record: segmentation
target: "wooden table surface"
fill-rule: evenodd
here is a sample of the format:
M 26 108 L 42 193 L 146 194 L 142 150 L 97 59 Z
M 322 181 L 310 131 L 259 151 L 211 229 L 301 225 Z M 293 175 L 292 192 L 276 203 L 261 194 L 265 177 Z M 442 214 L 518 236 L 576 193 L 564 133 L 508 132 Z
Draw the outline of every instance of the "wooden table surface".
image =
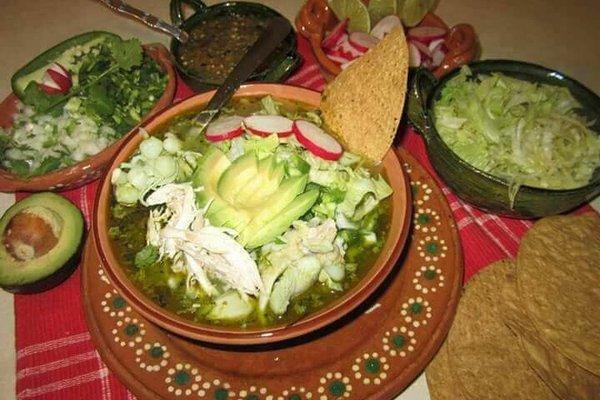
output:
M 470 22 L 478 33 L 483 50 L 482 58 L 502 58 L 528 61 L 559 70 L 582 82 L 596 93 L 600 92 L 600 52 L 597 47 L 600 40 L 600 0 L 440 0 L 437 11 L 450 25 L 462 22 Z M 169 42 L 169 38 L 132 21 L 119 18 L 94 0 L 2 0 L 0 16 L 0 48 L 3 58 L 0 64 L 0 96 L 5 97 L 10 91 L 10 78 L 13 72 L 37 54 L 63 39 L 85 31 L 96 30 L 109 30 L 126 37 L 139 37 L 144 42 Z M 12 296 L 0 291 L 0 338 L 3 344 L 0 354 L 0 380 L 1 398 L 7 400 L 14 399 L 15 364 L 14 341 L 14 321 Z M 168 19 L 168 0 L 129 0 L 130 4 L 142 8 L 164 19 Z M 304 0 L 262 0 L 261 2 L 278 10 L 288 18 L 293 19 Z M 424 380 L 420 380 L 403 395 L 402 399 L 426 400 Z M 14 201 L 14 196 L 0 193 L 0 213 Z M 208 5 L 219 1 L 207 0 Z

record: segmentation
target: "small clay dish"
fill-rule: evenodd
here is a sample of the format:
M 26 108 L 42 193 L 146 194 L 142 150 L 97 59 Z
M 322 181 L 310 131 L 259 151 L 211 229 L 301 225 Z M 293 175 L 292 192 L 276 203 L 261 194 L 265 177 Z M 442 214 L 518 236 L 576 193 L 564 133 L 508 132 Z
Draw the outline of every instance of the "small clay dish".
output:
M 5 192 L 26 191 L 30 192 L 45 191 L 59 191 L 76 188 L 100 177 L 109 162 L 114 156 L 120 147 L 132 133 L 126 134 L 99 153 L 76 164 L 50 172 L 46 174 L 25 179 L 3 169 L 0 169 L 0 191 Z M 149 113 L 141 119 L 143 123 L 171 104 L 176 90 L 176 74 L 167 49 L 162 44 L 149 44 L 143 46 L 144 52 L 154 59 L 168 76 L 167 84 L 163 93 Z M 0 103 L 0 127 L 7 129 L 13 124 L 13 116 L 17 110 L 18 98 L 12 93 Z
M 331 80 L 341 72 L 340 66 L 328 58 L 322 48 L 321 43 L 331 29 L 339 22 L 325 0 L 308 0 L 301 9 L 295 21 L 298 32 L 308 39 L 316 59 L 324 72 L 327 79 Z M 446 55 L 440 66 L 432 72 L 438 78 L 462 65 L 473 61 L 479 54 L 479 46 L 476 34 L 472 26 L 468 24 L 460 24 L 450 27 L 438 16 L 432 13 L 428 13 L 419 25 L 442 28 L 446 31 L 445 44 L 447 51 Z
M 455 70 L 438 81 L 428 70 L 418 69 L 414 75 L 409 89 L 408 108 L 408 117 L 413 126 L 424 136 L 430 161 L 442 179 L 462 199 L 488 212 L 516 218 L 536 218 L 563 213 L 591 200 L 600 193 L 600 168 L 596 169 L 590 182 L 586 185 L 578 188 L 565 190 L 556 190 L 537 188 L 524 185 L 520 187 L 512 205 L 509 196 L 509 186 L 506 181 L 474 167 L 463 160 L 451 150 L 438 133 L 435 126 L 434 104 L 440 97 L 444 86 L 460 72 Z M 600 133 L 600 97 L 577 81 L 557 71 L 533 64 L 518 61 L 504 60 L 485 60 L 467 65 L 474 76 L 500 73 L 515 78 L 538 83 L 566 87 L 581 105 L 580 113 L 588 120 L 592 122 L 591 130 Z
M 113 248 L 108 233 L 108 227 L 112 186 L 110 180 L 111 172 L 123 162 L 129 159 L 136 150 L 143 137 L 139 135 L 132 135 L 120 150 L 110 165 L 102 181 L 97 195 L 93 220 L 94 235 L 97 239 L 97 249 L 109 279 L 133 308 L 149 320 L 167 330 L 188 338 L 226 345 L 259 344 L 281 341 L 309 333 L 327 325 L 347 314 L 370 296 L 382 283 L 394 268 L 406 241 L 410 226 L 411 206 L 410 192 L 407 179 L 395 153 L 390 149 L 382 163 L 382 172 L 393 189 L 390 224 L 386 240 L 378 257 L 363 278 L 352 288 L 340 297 L 319 310 L 295 322 L 263 328 L 244 328 L 202 324 L 184 318 L 163 308 L 144 295 L 128 277 Z M 320 93 L 303 88 L 277 84 L 250 84 L 241 87 L 233 98 L 270 95 L 275 98 L 289 100 L 318 108 L 320 103 Z M 215 92 L 207 92 L 188 99 L 170 108 L 145 125 L 145 130 L 151 134 L 159 132 L 170 125 L 178 117 L 199 111 L 209 100 Z

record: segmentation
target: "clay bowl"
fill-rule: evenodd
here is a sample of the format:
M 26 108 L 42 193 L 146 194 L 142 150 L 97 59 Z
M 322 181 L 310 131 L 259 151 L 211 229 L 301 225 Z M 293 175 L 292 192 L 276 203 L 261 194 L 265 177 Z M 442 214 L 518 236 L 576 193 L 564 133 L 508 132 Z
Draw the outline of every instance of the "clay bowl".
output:
M 344 316 L 360 304 L 376 290 L 393 269 L 405 244 L 410 225 L 411 205 L 408 181 L 394 152 L 390 150 L 385 157 L 382 164 L 382 172 L 394 190 L 390 226 L 387 239 L 379 256 L 367 273 L 351 290 L 322 309 L 293 323 L 265 328 L 246 329 L 197 323 L 183 318 L 159 306 L 144 295 L 128 278 L 112 247 L 107 228 L 110 209 L 111 187 L 110 179 L 111 173 L 120 163 L 130 158 L 142 139 L 141 135 L 132 135 L 120 150 L 108 168 L 98 191 L 95 207 L 93 226 L 97 249 L 110 280 L 133 308 L 149 320 L 167 330 L 185 337 L 215 343 L 229 345 L 270 343 L 292 338 L 314 331 Z M 234 97 L 261 96 L 269 94 L 277 98 L 295 101 L 317 108 L 320 103 L 320 94 L 307 89 L 277 84 L 250 84 L 241 87 Z M 145 129 L 151 134 L 158 132 L 167 127 L 179 116 L 199 111 L 215 92 L 207 92 L 193 97 L 168 109 L 146 124 Z
M 476 168 L 460 158 L 444 141 L 436 129 L 434 106 L 446 84 L 460 72 L 456 70 L 438 81 L 427 70 L 420 69 L 415 72 L 409 89 L 407 114 L 410 122 L 423 136 L 426 143 L 429 160 L 443 181 L 463 200 L 487 212 L 514 218 L 538 218 L 563 213 L 592 200 L 600 194 L 600 168 L 596 168 L 589 183 L 578 188 L 561 190 L 538 188 L 524 185 L 520 187 L 513 202 L 509 195 L 509 182 L 482 170 Z M 468 64 L 474 76 L 498 73 L 530 82 L 567 88 L 581 106 L 579 111 L 588 121 L 592 121 L 591 129 L 596 132 L 600 132 L 600 97 L 579 82 L 557 71 L 533 64 L 510 60 L 486 60 Z
M 309 40 L 313 52 L 317 61 L 325 73 L 328 80 L 332 79 L 341 72 L 340 66 L 329 59 L 322 49 L 321 44 L 328 31 L 336 25 L 338 20 L 327 4 L 327 0 L 308 0 L 301 9 L 296 19 L 295 23 L 298 31 Z M 476 34 L 472 26 L 468 24 L 459 24 L 450 28 L 439 16 L 429 12 L 418 26 L 429 26 L 442 28 L 447 31 L 446 39 L 447 54 L 440 66 L 432 72 L 438 78 L 462 65 L 472 61 L 479 55 L 479 47 Z
M 49 190 L 54 191 L 60 191 L 78 187 L 98 178 L 121 146 L 132 133 L 129 132 L 99 153 L 76 164 L 35 177 L 24 179 L 8 171 L 0 169 L 0 191 L 6 192 L 25 191 L 32 192 Z M 176 90 L 176 75 L 167 49 L 162 44 L 149 44 L 143 46 L 145 52 L 157 62 L 168 76 L 167 84 L 162 96 L 158 100 L 152 110 L 142 119 L 142 123 L 148 120 L 171 104 Z M 0 127 L 9 128 L 12 124 L 12 117 L 16 111 L 18 98 L 12 93 L 0 103 Z

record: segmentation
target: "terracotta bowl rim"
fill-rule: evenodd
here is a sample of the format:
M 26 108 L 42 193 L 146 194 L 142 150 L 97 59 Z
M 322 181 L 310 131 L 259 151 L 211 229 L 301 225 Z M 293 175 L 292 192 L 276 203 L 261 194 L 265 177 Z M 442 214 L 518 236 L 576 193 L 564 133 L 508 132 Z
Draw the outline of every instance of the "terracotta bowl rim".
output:
M 167 330 L 191 339 L 225 345 L 250 345 L 277 342 L 297 337 L 317 330 L 343 317 L 363 302 L 379 287 L 394 268 L 404 247 L 409 231 L 412 213 L 411 194 L 407 178 L 394 151 L 390 150 L 384 158 L 384 170 L 390 183 L 394 189 L 391 222 L 386 241 L 377 260 L 367 273 L 354 287 L 322 309 L 290 324 L 244 330 L 198 323 L 183 318 L 159 306 L 145 296 L 131 281 L 120 266 L 110 244 L 107 226 L 111 188 L 110 177 L 112 170 L 134 152 L 143 136 L 133 133 L 111 162 L 102 179 L 96 195 L 92 227 L 96 241 L 97 250 L 107 275 L 113 284 L 134 309 L 154 323 Z M 234 97 L 259 96 L 269 94 L 279 98 L 294 100 L 316 107 L 320 104 L 320 93 L 304 88 L 280 84 L 245 84 L 239 90 Z M 174 105 L 155 117 L 143 126 L 150 132 L 159 130 L 177 116 L 197 110 L 209 100 L 214 91 L 196 95 Z
M 28 179 L 24 179 L 0 167 L 0 183 L 5 184 L 10 188 L 2 188 L 3 191 L 26 191 L 33 192 L 49 190 L 63 190 L 72 189 L 87 183 L 92 179 L 83 179 L 86 172 L 105 168 L 127 139 L 138 129 L 138 125 L 98 153 L 75 164 L 37 176 Z M 153 107 L 142 119 L 141 125 L 146 122 L 171 104 L 176 92 L 177 77 L 167 49 L 161 43 L 143 44 L 144 51 L 157 62 L 168 78 L 164 91 Z M 18 99 L 12 91 L 1 103 L 16 107 Z

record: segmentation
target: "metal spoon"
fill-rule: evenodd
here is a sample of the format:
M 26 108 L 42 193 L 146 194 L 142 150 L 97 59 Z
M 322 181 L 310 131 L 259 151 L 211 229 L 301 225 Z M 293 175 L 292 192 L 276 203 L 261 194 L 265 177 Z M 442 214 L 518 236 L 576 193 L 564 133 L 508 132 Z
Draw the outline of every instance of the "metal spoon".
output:
M 196 139 L 204 130 L 221 109 L 231 98 L 240 85 L 248 79 L 252 74 L 262 63 L 278 46 L 286 37 L 289 33 L 291 29 L 290 23 L 285 19 L 281 17 L 273 17 L 266 29 L 255 43 L 248 50 L 240 61 L 217 90 L 204 109 L 200 112 L 196 118 L 198 130 L 192 139 Z
M 131 17 L 144 23 L 151 28 L 164 32 L 171 36 L 183 44 L 190 38 L 187 32 L 175 26 L 170 24 L 147 12 L 133 7 L 121 0 L 98 0 L 111 9 L 120 14 Z

